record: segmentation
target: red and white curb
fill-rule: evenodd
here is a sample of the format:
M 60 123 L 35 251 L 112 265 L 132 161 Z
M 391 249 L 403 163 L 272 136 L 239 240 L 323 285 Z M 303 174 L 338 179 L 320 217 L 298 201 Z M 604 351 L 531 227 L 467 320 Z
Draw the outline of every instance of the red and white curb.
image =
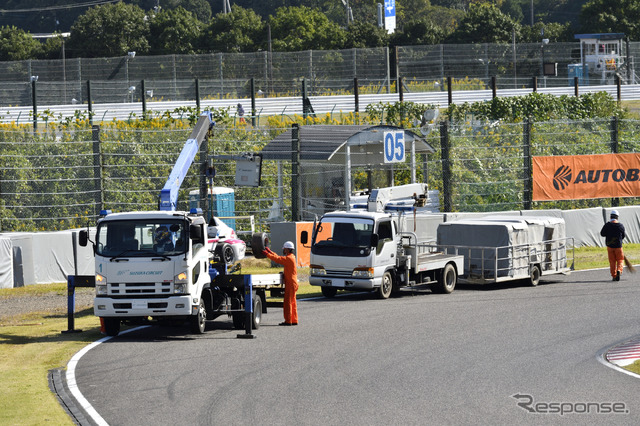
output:
M 605 355 L 605 359 L 611 363 L 623 367 L 632 364 L 637 360 L 640 359 L 640 335 L 628 341 L 622 343 L 608 350 Z

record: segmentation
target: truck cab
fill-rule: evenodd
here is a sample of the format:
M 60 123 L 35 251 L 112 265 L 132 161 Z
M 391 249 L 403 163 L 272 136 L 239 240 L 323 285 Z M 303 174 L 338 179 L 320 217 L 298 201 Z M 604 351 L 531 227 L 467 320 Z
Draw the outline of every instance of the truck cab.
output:
M 94 245 L 96 261 L 96 296 L 94 302 L 94 315 L 103 318 L 108 335 L 118 335 L 121 321 L 135 322 L 152 317 L 182 317 L 191 321 L 195 329 L 204 329 L 205 313 L 201 295 L 211 282 L 209 271 L 210 249 L 206 236 L 206 220 L 200 215 L 176 211 L 151 211 L 108 214 L 98 221 Z M 80 244 L 87 243 L 86 231 L 81 231 Z
M 335 295 L 338 288 L 368 290 L 380 289 L 381 296 L 386 298 L 390 292 L 392 283 L 388 282 L 386 287 L 382 285 L 385 271 L 395 268 L 397 245 L 397 225 L 389 215 L 378 213 L 359 213 L 338 212 L 326 214 L 322 217 L 316 227 L 311 244 L 310 284 L 321 286 L 323 294 L 328 297 Z

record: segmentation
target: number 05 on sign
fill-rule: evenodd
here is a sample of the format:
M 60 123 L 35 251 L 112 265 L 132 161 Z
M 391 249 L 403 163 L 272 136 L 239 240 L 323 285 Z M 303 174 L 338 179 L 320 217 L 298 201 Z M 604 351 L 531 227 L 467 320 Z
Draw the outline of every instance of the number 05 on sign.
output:
M 405 140 L 403 131 L 391 131 L 389 132 L 384 132 L 384 163 L 394 163 L 405 162 Z

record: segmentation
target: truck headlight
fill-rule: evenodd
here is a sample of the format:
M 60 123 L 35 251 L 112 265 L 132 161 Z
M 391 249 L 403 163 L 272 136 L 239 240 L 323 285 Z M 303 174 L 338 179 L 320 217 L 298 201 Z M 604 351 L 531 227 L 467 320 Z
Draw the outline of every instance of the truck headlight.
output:
M 97 296 L 104 295 L 108 294 L 107 287 L 107 282 L 106 277 L 103 276 L 99 274 L 96 274 L 95 279 L 95 291 Z
M 184 294 L 188 292 L 188 285 L 187 278 L 188 276 L 186 272 L 181 272 L 181 273 L 175 276 L 174 279 L 174 289 L 173 293 L 176 294 Z
M 310 265 L 310 274 L 313 275 L 326 275 L 326 271 L 324 267 L 320 265 Z
M 369 279 L 373 278 L 374 274 L 374 272 L 373 268 L 355 268 L 352 273 L 352 277 L 357 278 L 365 278 Z

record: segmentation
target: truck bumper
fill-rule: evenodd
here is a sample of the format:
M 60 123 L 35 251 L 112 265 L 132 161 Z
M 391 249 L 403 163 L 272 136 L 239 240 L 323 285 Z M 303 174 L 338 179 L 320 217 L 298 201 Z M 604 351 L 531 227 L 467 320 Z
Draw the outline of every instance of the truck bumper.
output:
M 353 289 L 370 290 L 381 287 L 382 278 L 364 279 L 355 279 L 351 277 L 329 277 L 311 276 L 309 280 L 309 284 L 317 286 L 334 287 L 342 289 Z
M 107 297 L 94 297 L 94 315 L 101 317 L 134 317 L 157 316 L 187 316 L 197 313 L 197 306 L 193 310 L 190 295 L 148 299 L 115 299 Z

